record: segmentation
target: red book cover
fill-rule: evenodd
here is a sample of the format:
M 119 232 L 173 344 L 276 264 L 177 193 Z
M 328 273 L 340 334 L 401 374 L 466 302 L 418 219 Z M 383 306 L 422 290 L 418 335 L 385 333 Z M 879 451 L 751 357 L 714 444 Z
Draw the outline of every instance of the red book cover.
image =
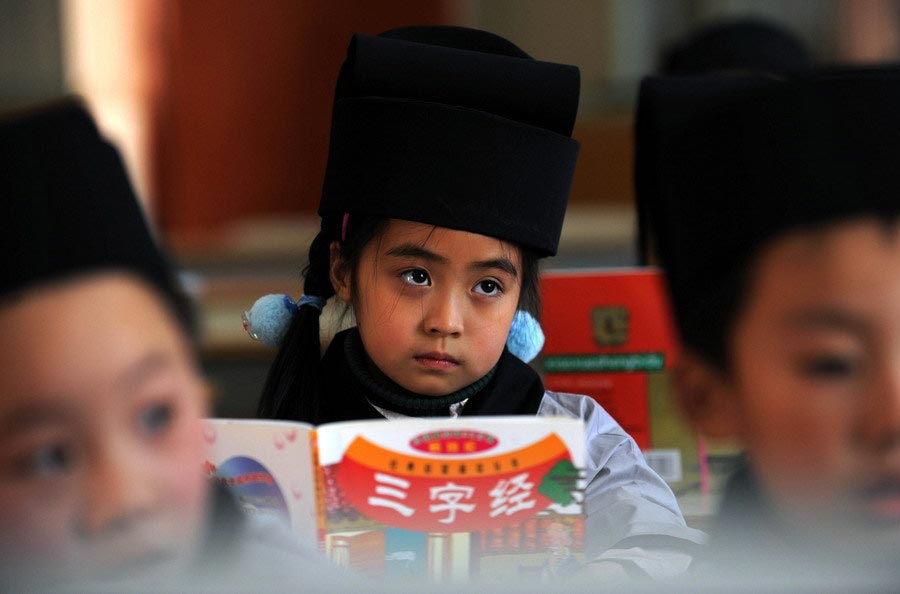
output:
M 546 336 L 542 364 L 548 389 L 589 395 L 598 401 L 635 439 L 643 449 L 651 447 L 648 393 L 648 374 L 664 372 L 674 366 L 678 354 L 676 334 L 668 304 L 662 275 L 654 269 L 625 269 L 621 270 L 583 270 L 546 273 L 542 278 L 543 304 L 542 325 Z
M 587 395 L 595 399 L 638 443 L 651 467 L 680 495 L 706 492 L 705 458 L 699 455 L 697 439 L 680 417 L 669 385 L 668 374 L 676 365 L 679 352 L 677 333 L 662 272 L 652 268 L 586 269 L 545 273 L 542 278 L 543 309 L 541 322 L 546 338 L 541 360 L 546 386 L 549 390 Z

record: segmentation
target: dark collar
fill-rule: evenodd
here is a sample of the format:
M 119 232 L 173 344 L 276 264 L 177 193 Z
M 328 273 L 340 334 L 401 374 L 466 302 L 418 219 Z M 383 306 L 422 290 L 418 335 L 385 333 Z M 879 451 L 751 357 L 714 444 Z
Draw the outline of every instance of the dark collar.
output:
M 344 356 L 350 370 L 361 387 L 365 390 L 368 401 L 379 408 L 396 412 L 408 416 L 447 416 L 450 406 L 464 401 L 474 396 L 488 384 L 495 373 L 496 367 L 491 369 L 488 373 L 471 384 L 445 396 L 430 397 L 408 391 L 394 382 L 380 371 L 367 355 L 358 331 L 351 329 L 344 340 Z

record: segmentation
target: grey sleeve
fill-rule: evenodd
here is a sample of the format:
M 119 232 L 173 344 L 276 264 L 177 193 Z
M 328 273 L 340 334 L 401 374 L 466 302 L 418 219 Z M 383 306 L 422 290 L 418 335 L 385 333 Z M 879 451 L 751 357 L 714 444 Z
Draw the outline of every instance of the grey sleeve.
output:
M 679 542 L 684 544 L 684 550 L 692 550 L 706 541 L 706 534 L 686 525 L 673 493 L 666 483 L 648 466 L 637 444 L 605 410 L 591 398 L 580 395 L 547 392 L 538 411 L 538 416 L 564 416 L 583 419 L 586 432 L 586 485 L 584 505 L 585 513 L 586 557 L 590 560 L 616 560 L 614 551 L 621 549 L 617 544 L 631 537 L 662 537 L 668 543 L 666 547 L 676 550 Z M 632 564 L 636 562 L 632 551 L 627 562 Z M 654 553 L 654 565 L 659 565 L 659 555 Z

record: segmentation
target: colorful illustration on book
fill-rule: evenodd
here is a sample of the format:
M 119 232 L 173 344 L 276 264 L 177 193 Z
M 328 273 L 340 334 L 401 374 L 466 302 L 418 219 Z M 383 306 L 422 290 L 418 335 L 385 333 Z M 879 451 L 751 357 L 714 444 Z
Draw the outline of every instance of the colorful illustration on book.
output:
M 311 441 L 312 427 L 294 423 L 250 420 L 207 419 L 203 427 L 203 436 L 207 445 L 204 466 L 207 473 L 226 487 L 246 511 L 274 515 L 286 522 L 290 529 L 304 541 L 315 545 L 319 533 L 313 446 Z
M 387 576 L 396 579 L 421 580 L 427 576 L 428 542 L 428 534 L 421 532 L 387 527 L 384 531 L 385 539 L 385 564 Z
M 229 488 L 244 512 L 249 514 L 268 515 L 276 516 L 286 522 L 290 517 L 286 500 L 277 482 L 268 469 L 256 460 L 248 457 L 238 456 L 229 459 L 217 466 L 207 463 L 207 471 L 214 476 L 219 483 Z

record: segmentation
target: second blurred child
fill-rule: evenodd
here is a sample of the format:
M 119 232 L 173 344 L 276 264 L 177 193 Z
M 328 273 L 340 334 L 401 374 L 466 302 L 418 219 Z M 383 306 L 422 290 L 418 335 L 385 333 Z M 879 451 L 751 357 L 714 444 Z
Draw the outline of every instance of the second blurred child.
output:
M 676 379 L 681 403 L 694 427 L 705 436 L 736 438 L 745 447 L 747 464 L 730 482 L 724 500 L 714 550 L 724 569 L 741 569 L 754 581 L 767 574 L 792 579 L 880 579 L 894 574 L 900 542 L 900 178 L 900 72 L 884 70 L 822 73 L 791 80 L 728 77 L 649 79 L 642 87 L 638 125 L 638 193 L 651 213 L 659 257 L 666 269 L 686 353 Z

